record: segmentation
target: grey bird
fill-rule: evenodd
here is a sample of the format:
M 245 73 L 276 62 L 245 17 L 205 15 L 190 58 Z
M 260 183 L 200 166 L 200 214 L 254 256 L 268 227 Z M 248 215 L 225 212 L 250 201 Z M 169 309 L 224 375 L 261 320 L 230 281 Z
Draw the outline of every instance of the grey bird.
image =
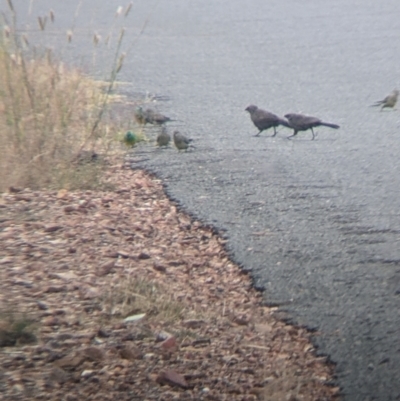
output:
M 291 128 L 288 122 L 274 114 L 265 110 L 261 109 L 254 105 L 250 105 L 244 110 L 249 112 L 251 119 L 254 124 L 260 131 L 254 136 L 259 136 L 261 132 L 270 128 L 274 128 L 274 133 L 271 137 L 275 137 L 277 133 L 276 128 L 281 125 Z
M 395 89 L 387 96 L 382 100 L 380 101 L 378 101 L 372 105 L 370 106 L 373 107 L 381 106 L 380 112 L 381 111 L 385 108 L 390 108 L 394 109 L 395 106 L 397 102 L 399 93 L 399 90 Z
M 178 131 L 174 131 L 173 135 L 174 143 L 176 147 L 179 151 L 182 150 L 187 150 L 189 146 L 192 139 L 190 139 L 185 136 Z
M 157 137 L 157 143 L 159 147 L 164 147 L 168 146 L 171 139 L 171 137 L 167 132 L 167 130 L 165 126 L 163 126 L 161 131 Z
M 315 127 L 324 126 L 336 129 L 340 128 L 340 126 L 336 124 L 328 123 L 324 122 L 319 119 L 315 117 L 300 114 L 290 113 L 285 115 L 285 118 L 289 121 L 290 127 L 294 129 L 294 133 L 287 138 L 295 137 L 299 131 L 305 131 L 311 129 L 313 135 L 312 140 L 314 140 L 315 136 L 313 129 Z
M 166 116 L 151 109 L 146 109 L 144 113 L 145 118 L 148 123 L 156 125 L 162 125 L 166 123 L 166 122 L 173 121 L 172 119 Z
M 137 123 L 141 125 L 146 125 L 147 123 L 157 125 L 162 125 L 166 123 L 166 122 L 173 121 L 168 117 L 149 108 L 145 110 L 143 110 L 142 106 L 140 106 L 135 109 L 134 117 Z

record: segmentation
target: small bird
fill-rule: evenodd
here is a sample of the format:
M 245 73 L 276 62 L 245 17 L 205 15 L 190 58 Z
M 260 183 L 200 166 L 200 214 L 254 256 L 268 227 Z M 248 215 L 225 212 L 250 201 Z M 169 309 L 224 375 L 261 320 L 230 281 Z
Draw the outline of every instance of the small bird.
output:
M 187 150 L 190 144 L 191 141 L 192 143 L 192 139 L 190 139 L 185 136 L 177 131 L 174 131 L 173 135 L 174 143 L 176 147 L 179 151 L 182 150 Z
M 163 126 L 161 131 L 157 137 L 157 143 L 159 147 L 163 147 L 168 146 L 171 139 L 171 136 L 168 134 L 165 126 Z
M 147 123 L 153 124 L 156 125 L 162 125 L 166 123 L 167 122 L 173 121 L 172 119 L 166 116 L 151 109 L 146 109 L 144 113 L 144 117 Z
M 285 115 L 285 118 L 288 120 L 290 127 L 294 129 L 294 134 L 288 137 L 289 138 L 296 136 L 299 131 L 305 131 L 311 129 L 313 135 L 312 140 L 314 140 L 315 136 L 313 129 L 315 127 L 321 126 L 325 126 L 336 129 L 340 128 L 340 126 L 336 124 L 329 123 L 323 122 L 319 119 L 315 117 L 300 114 L 290 113 Z
M 162 125 L 166 123 L 166 122 L 173 121 L 173 120 L 168 117 L 149 108 L 145 110 L 143 110 L 142 106 L 140 106 L 135 109 L 134 117 L 137 123 L 141 125 L 146 125 L 147 123 L 157 125 Z
M 129 147 L 134 147 L 135 143 L 138 141 L 138 137 L 131 131 L 127 131 L 124 136 L 123 138 L 123 142 Z
M 372 105 L 370 106 L 373 107 L 381 106 L 380 112 L 381 111 L 385 108 L 390 108 L 394 109 L 395 106 L 397 102 L 399 93 L 399 90 L 395 89 L 387 96 L 382 100 L 380 101 L 378 101 Z
M 265 110 L 261 109 L 254 105 L 250 105 L 244 110 L 249 112 L 251 119 L 254 124 L 260 131 L 254 136 L 259 136 L 261 132 L 270 128 L 274 128 L 274 133 L 271 137 L 275 137 L 277 133 L 276 128 L 280 125 L 287 126 L 285 127 L 290 127 L 288 122 L 274 114 Z
M 134 113 L 134 117 L 137 123 L 141 125 L 145 125 L 147 123 L 145 115 L 145 112 L 144 112 L 142 107 L 140 106 L 136 108 Z

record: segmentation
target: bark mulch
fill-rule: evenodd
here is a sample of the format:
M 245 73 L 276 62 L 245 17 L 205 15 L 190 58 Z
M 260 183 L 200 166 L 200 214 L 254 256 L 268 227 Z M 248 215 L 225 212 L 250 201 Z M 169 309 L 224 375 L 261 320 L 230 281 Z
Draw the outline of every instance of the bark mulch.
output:
M 263 306 L 261 294 L 252 288 L 250 277 L 230 260 L 224 248 L 224 241 L 210 229 L 181 212 L 165 195 L 160 181 L 143 171 L 114 166 L 108 170 L 106 178 L 116 189 L 108 191 L 36 191 L 14 188 L 0 198 L 0 399 L 5 400 L 260 400 L 337 400 L 339 389 L 332 385 L 333 370 L 322 357 L 317 357 L 306 330 L 288 325 L 274 318 L 274 309 Z

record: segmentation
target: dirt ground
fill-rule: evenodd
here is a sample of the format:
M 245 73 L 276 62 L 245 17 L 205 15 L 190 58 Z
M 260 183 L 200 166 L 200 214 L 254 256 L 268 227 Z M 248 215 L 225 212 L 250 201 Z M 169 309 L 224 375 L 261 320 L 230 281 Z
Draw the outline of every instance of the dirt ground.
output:
M 277 320 L 274 308 L 263 307 L 261 294 L 251 287 L 251 278 L 230 260 L 224 248 L 225 241 L 198 221 L 194 221 L 166 197 L 161 182 L 146 172 L 115 164 L 109 168 L 105 179 L 116 188 L 109 191 L 36 191 L 14 188 L 0 198 L 0 400 L 266 400 L 338 400 L 339 389 L 332 385 L 333 369 L 323 357 L 317 357 L 306 330 Z

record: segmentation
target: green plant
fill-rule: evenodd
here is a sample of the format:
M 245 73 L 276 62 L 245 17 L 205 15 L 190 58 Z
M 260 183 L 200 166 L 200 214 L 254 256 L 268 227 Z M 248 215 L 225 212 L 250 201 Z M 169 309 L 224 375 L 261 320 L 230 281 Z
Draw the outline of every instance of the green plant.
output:
M 26 344 L 35 342 L 36 338 L 33 332 L 34 331 L 33 320 L 28 318 L 27 315 L 8 311 L 6 312 L 0 313 L 0 347 L 11 346 Z

